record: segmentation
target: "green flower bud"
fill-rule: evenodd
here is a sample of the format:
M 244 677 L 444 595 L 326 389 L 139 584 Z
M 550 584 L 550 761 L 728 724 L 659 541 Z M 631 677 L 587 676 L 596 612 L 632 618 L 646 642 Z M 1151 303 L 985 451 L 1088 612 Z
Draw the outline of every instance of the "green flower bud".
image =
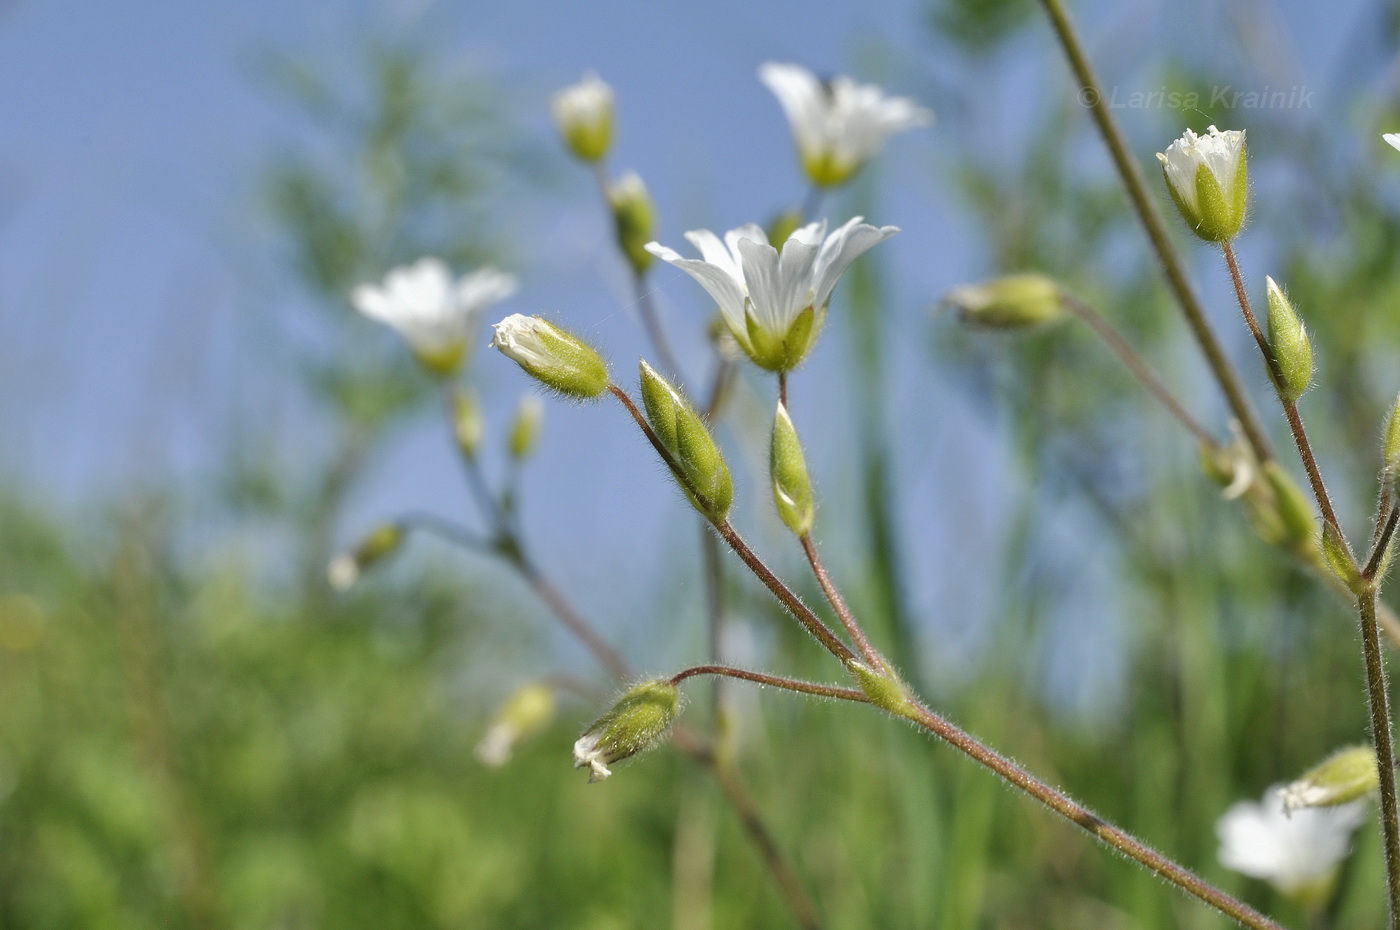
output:
M 578 83 L 565 88 L 554 96 L 551 103 L 552 114 L 558 131 L 572 153 L 581 160 L 592 163 L 605 157 L 611 145 L 614 119 L 614 95 L 611 87 L 594 74 L 589 73 Z
M 679 484 L 699 511 L 714 522 L 725 520 L 732 503 L 733 491 L 731 475 L 723 456 L 703 419 L 683 396 L 643 360 L 640 364 L 641 393 L 648 421 L 663 446 L 674 462 L 672 467 Z
M 468 458 L 476 457 L 484 432 L 484 421 L 478 396 L 472 388 L 453 392 L 453 420 L 454 434 L 459 447 Z
M 776 510 L 784 523 L 797 537 L 804 537 L 811 529 L 814 521 L 815 511 L 811 485 L 800 440 L 784 405 L 780 402 L 777 406 L 770 444 L 770 469 Z
M 528 457 L 537 443 L 543 425 L 544 407 L 541 398 L 536 395 L 527 395 L 521 399 L 510 434 L 509 447 L 511 456 L 518 461 Z
M 375 528 L 351 551 L 336 556 L 329 564 L 327 574 L 329 584 L 336 590 L 347 590 L 371 567 L 395 553 L 402 544 L 405 534 L 400 524 L 388 523 Z
M 646 244 L 654 239 L 656 224 L 654 204 L 640 176 L 635 172 L 628 172 L 608 188 L 608 197 L 612 210 L 616 237 L 619 246 L 631 265 L 635 274 L 641 276 L 647 271 L 655 257 L 645 249 Z
M 1055 321 L 1065 315 L 1059 287 L 1053 280 L 1043 275 L 1027 273 L 1008 275 L 975 285 L 964 285 L 953 289 L 941 300 L 941 306 L 955 308 L 962 323 L 972 326 L 991 329 L 1019 329 L 1032 327 Z
M 1205 136 L 1199 136 L 1189 129 L 1164 152 L 1158 154 L 1172 199 L 1190 228 L 1204 240 L 1219 243 L 1228 242 L 1238 235 L 1245 221 L 1248 203 L 1247 162 L 1244 131 L 1221 131 L 1212 125 Z
M 497 769 L 508 762 L 514 748 L 549 725 L 555 717 L 557 702 L 554 688 L 543 682 L 530 682 L 518 688 L 499 707 L 488 730 L 475 749 L 476 758 L 484 765 Z
M 1314 503 L 1276 461 L 1270 461 L 1264 467 L 1263 471 L 1270 488 L 1274 492 L 1276 510 L 1285 534 L 1284 542 L 1311 547 L 1318 535 L 1318 523 Z
M 593 399 L 604 393 L 611 382 L 606 363 L 596 350 L 575 336 L 540 317 L 514 314 L 495 324 L 492 345 L 542 383 L 564 395 L 579 399 Z
M 1284 787 L 1282 794 L 1285 812 L 1289 813 L 1302 808 L 1334 806 L 1363 798 L 1378 790 L 1379 778 L 1376 753 L 1371 746 L 1356 746 L 1340 750 L 1306 773 L 1299 779 Z
M 1269 276 L 1266 280 L 1267 287 L 1269 346 L 1278 364 L 1280 378 L 1275 382 L 1280 395 L 1287 403 L 1296 403 L 1309 386 L 1313 376 L 1313 362 L 1311 344 L 1304 327 L 1282 290 Z
M 1353 592 L 1360 593 L 1364 583 L 1358 566 L 1343 536 L 1331 523 L 1324 523 L 1321 537 L 1323 554 L 1331 571 Z
M 608 766 L 654 747 L 663 740 L 681 709 L 680 692 L 669 679 L 657 679 L 639 683 L 626 692 L 616 704 L 585 730 L 574 746 L 575 768 L 589 767 L 591 783 L 607 778 L 612 774 Z
M 791 208 L 778 214 L 769 222 L 766 232 L 769 243 L 779 249 L 802 225 L 805 218 L 801 209 Z

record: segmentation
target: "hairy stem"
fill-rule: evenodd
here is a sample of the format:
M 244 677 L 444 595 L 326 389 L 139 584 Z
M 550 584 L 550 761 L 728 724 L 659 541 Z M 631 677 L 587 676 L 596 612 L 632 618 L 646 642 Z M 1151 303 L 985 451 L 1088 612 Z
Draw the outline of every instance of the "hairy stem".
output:
M 1390 927 L 1395 930 L 1400 927 L 1400 807 L 1397 803 L 1395 764 L 1386 675 L 1376 615 L 1376 598 L 1374 588 L 1370 583 L 1358 597 L 1360 625 L 1366 674 L 1372 741 L 1376 752 L 1379 778 L 1380 810 L 1385 853 L 1390 906 Z
M 1104 316 L 1087 303 L 1068 293 L 1060 292 L 1061 303 L 1095 333 L 1154 397 L 1203 445 L 1213 450 L 1219 447 L 1217 440 L 1179 401 L 1147 362 Z
M 1148 192 L 1145 180 L 1105 99 L 1102 87 L 1086 55 L 1061 0 L 1041 0 L 1079 87 L 1079 98 L 1089 111 L 1126 189 L 1131 203 L 1157 257 L 1163 273 L 1211 370 L 1258 460 L 1263 464 L 1273 459 L 1271 447 L 1234 367 L 1226 355 L 1190 285 L 1180 258 L 1170 240 L 1164 222 Z
M 804 681 L 728 666 L 712 664 L 688 668 L 672 676 L 671 683 L 676 686 L 690 678 L 701 676 L 720 676 L 744 680 L 758 684 L 811 695 L 863 703 L 869 703 L 867 696 L 860 690 Z
M 815 577 L 824 594 L 844 626 L 857 649 L 872 667 L 877 670 L 883 668 L 885 663 L 880 655 L 870 642 L 839 590 L 834 583 L 821 558 L 810 533 L 805 533 L 799 540 Z

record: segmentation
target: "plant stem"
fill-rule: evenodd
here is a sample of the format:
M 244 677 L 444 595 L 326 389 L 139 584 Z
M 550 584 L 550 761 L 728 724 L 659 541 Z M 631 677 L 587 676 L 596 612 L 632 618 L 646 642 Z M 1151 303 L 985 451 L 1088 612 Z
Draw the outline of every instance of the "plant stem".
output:
M 1271 447 L 1235 369 L 1226 355 L 1190 285 L 1181 261 L 1172 244 L 1163 221 L 1148 193 L 1141 170 L 1129 151 L 1127 143 L 1104 98 L 1102 87 L 1089 62 L 1061 0 L 1041 0 L 1067 60 L 1080 86 L 1079 97 L 1089 111 L 1107 147 L 1134 209 L 1158 259 L 1163 273 L 1235 417 L 1239 422 L 1256 457 L 1262 465 L 1274 458 Z
M 786 371 L 780 371 L 777 376 L 779 400 L 780 404 L 785 408 L 789 406 L 788 395 L 788 377 Z
M 1037 778 L 1017 764 L 915 700 L 904 715 L 1054 811 L 1181 889 L 1207 903 L 1243 926 L 1260 930 L 1282 930 L 1281 926 L 1100 817 L 1062 792 Z
M 1376 752 L 1379 778 L 1380 808 L 1390 906 L 1389 926 L 1394 930 L 1400 927 L 1400 807 L 1397 803 L 1395 764 L 1386 676 L 1376 614 L 1376 596 L 1374 586 L 1368 582 L 1358 597 L 1359 616 L 1367 683 L 1372 741 Z
M 1104 316 L 1091 306 L 1073 295 L 1062 291 L 1060 297 L 1062 304 L 1099 336 L 1149 392 L 1203 445 L 1212 450 L 1218 449 L 1220 444 L 1202 424 L 1181 404 L 1147 362 Z
M 712 523 L 719 534 L 814 638 L 845 665 L 856 659 L 855 655 L 762 561 L 727 520 L 717 520 Z M 614 384 L 609 386 L 609 391 L 622 403 L 659 455 L 671 470 L 678 483 L 686 483 L 681 469 L 626 391 Z M 697 489 L 687 486 L 686 490 L 699 499 Z
M 1392 509 L 1389 513 L 1384 527 L 1375 542 L 1370 556 L 1362 571 L 1362 576 L 1368 581 L 1373 581 L 1384 559 L 1386 551 L 1392 540 L 1400 514 L 1400 510 Z
M 800 536 L 800 541 L 809 564 L 820 587 L 848 633 L 853 643 L 874 670 L 879 670 L 885 667 L 884 660 L 870 642 L 839 590 L 834 583 L 820 556 L 810 532 Z
M 860 690 L 816 683 L 727 666 L 711 664 L 688 668 L 672 676 L 671 683 L 677 685 L 690 678 L 703 675 L 728 677 L 796 692 L 830 698 L 863 703 L 869 703 L 867 696 Z
M 809 189 L 800 208 L 803 222 L 810 222 L 820 208 L 826 192 L 824 188 L 813 183 Z M 776 245 L 781 246 L 781 242 Z
M 1318 466 L 1302 420 L 1295 402 L 1289 401 L 1280 393 L 1279 397 L 1314 494 L 1326 522 L 1330 524 L 1340 539 L 1345 539 Z M 1227 242 L 1222 244 L 1222 251 L 1232 279 L 1237 299 L 1248 327 L 1263 357 L 1273 382 L 1276 386 L 1283 383 L 1281 367 L 1266 338 L 1251 307 L 1240 269 L 1232 246 Z

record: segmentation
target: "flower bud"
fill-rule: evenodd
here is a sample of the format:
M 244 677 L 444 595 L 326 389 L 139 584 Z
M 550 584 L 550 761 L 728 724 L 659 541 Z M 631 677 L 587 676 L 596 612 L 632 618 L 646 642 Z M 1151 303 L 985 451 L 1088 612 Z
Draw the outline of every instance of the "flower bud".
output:
M 575 336 L 540 317 L 514 314 L 495 324 L 492 345 L 542 383 L 564 395 L 580 399 L 597 398 L 608 388 L 610 381 L 607 365 L 597 351 Z
M 551 108 L 556 127 L 568 147 L 575 156 L 586 162 L 597 162 L 606 155 L 611 145 L 614 117 L 614 97 L 612 88 L 593 73 L 587 73 L 581 81 L 558 92 L 552 99 Z
M 612 210 L 617 241 L 620 248 L 631 265 L 635 274 L 641 277 L 647 270 L 655 257 L 644 246 L 655 238 L 656 224 L 654 204 L 640 176 L 635 172 L 628 172 L 608 187 L 608 198 Z
M 497 711 L 490 727 L 476 748 L 475 755 L 479 762 L 489 767 L 498 768 L 508 762 L 514 748 L 550 724 L 556 713 L 557 702 L 554 689 L 543 682 L 530 682 L 517 689 L 505 700 Z
M 1210 478 L 1222 486 L 1222 497 L 1227 500 L 1234 500 L 1249 492 L 1254 486 L 1259 474 L 1258 464 L 1237 420 L 1231 419 L 1230 424 L 1232 439 L 1228 445 L 1212 445 L 1202 444 L 1200 448 L 1203 469 Z
M 680 485 L 697 509 L 713 522 L 720 522 L 727 516 L 733 497 L 732 478 L 723 456 L 703 419 L 683 396 L 643 360 L 640 364 L 641 393 L 648 421 L 662 445 L 673 460 L 672 468 Z
M 478 396 L 473 389 L 463 389 L 453 393 L 453 419 L 454 435 L 459 447 L 468 458 L 473 458 L 477 454 L 484 432 L 484 421 Z
M 668 679 L 657 679 L 639 683 L 626 692 L 616 704 L 585 730 L 574 746 L 575 768 L 589 767 L 591 783 L 607 778 L 612 774 L 608 766 L 654 747 L 663 740 L 681 709 L 679 689 Z
M 769 242 L 776 248 L 780 248 L 786 240 L 802 226 L 805 218 L 802 210 L 798 208 L 791 208 L 776 215 L 771 219 L 765 231 Z
M 878 670 L 859 660 L 854 660 L 847 663 L 847 669 L 853 679 L 873 705 L 897 715 L 905 715 L 914 709 L 906 687 L 895 672 L 887 667 Z
M 527 395 L 521 399 L 510 434 L 509 447 L 511 456 L 518 461 L 526 459 L 534 449 L 542 429 L 544 413 L 543 401 L 536 395 Z
M 371 567 L 396 552 L 402 543 L 405 535 L 400 524 L 388 523 L 375 528 L 351 551 L 338 555 L 330 562 L 327 572 L 328 581 L 332 588 L 341 591 L 348 589 Z
M 1318 523 L 1314 503 L 1276 461 L 1269 461 L 1262 469 L 1275 498 L 1275 507 L 1285 535 L 1282 542 L 1311 548 L 1318 536 Z
M 1228 242 L 1238 235 L 1245 221 L 1248 202 L 1247 163 L 1244 131 L 1221 131 L 1210 125 L 1206 135 L 1199 136 L 1189 129 L 1164 152 L 1158 154 L 1172 199 L 1190 228 L 1204 240 L 1219 243 Z
M 1365 583 L 1358 566 L 1343 536 L 1331 522 L 1324 522 L 1322 530 L 1322 550 L 1328 566 L 1336 577 L 1342 581 L 1351 591 L 1360 594 Z
M 992 329 L 1018 329 L 1032 327 L 1057 320 L 1065 314 L 1059 286 L 1047 276 L 1027 273 L 1003 276 L 980 284 L 959 286 L 947 293 L 940 305 L 954 308 L 962 322 L 968 325 Z
M 1305 329 L 1284 293 L 1271 276 L 1266 279 L 1267 288 L 1269 345 L 1280 370 L 1276 385 L 1281 397 L 1289 404 L 1296 403 L 1309 386 L 1313 373 L 1312 349 Z
M 815 514 L 813 496 L 805 459 L 799 438 L 784 405 L 779 401 L 775 416 L 770 445 L 770 469 L 776 510 L 784 523 L 797 537 L 802 537 L 811 531 Z
M 1339 750 L 1298 779 L 1282 789 L 1284 811 L 1289 814 L 1298 809 L 1314 807 L 1330 807 L 1360 799 L 1376 791 L 1379 785 L 1379 777 L 1376 752 L 1372 747 L 1362 745 Z

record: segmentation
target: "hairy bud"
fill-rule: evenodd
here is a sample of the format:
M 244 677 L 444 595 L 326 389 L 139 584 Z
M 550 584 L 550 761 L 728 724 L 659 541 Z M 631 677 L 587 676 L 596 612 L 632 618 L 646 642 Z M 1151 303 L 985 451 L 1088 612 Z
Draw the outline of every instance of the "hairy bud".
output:
M 575 768 L 589 767 L 591 783 L 611 776 L 610 765 L 655 747 L 666 737 L 681 708 L 679 689 L 669 679 L 656 679 L 637 684 L 624 694 L 617 703 L 584 731 L 574 746 Z

